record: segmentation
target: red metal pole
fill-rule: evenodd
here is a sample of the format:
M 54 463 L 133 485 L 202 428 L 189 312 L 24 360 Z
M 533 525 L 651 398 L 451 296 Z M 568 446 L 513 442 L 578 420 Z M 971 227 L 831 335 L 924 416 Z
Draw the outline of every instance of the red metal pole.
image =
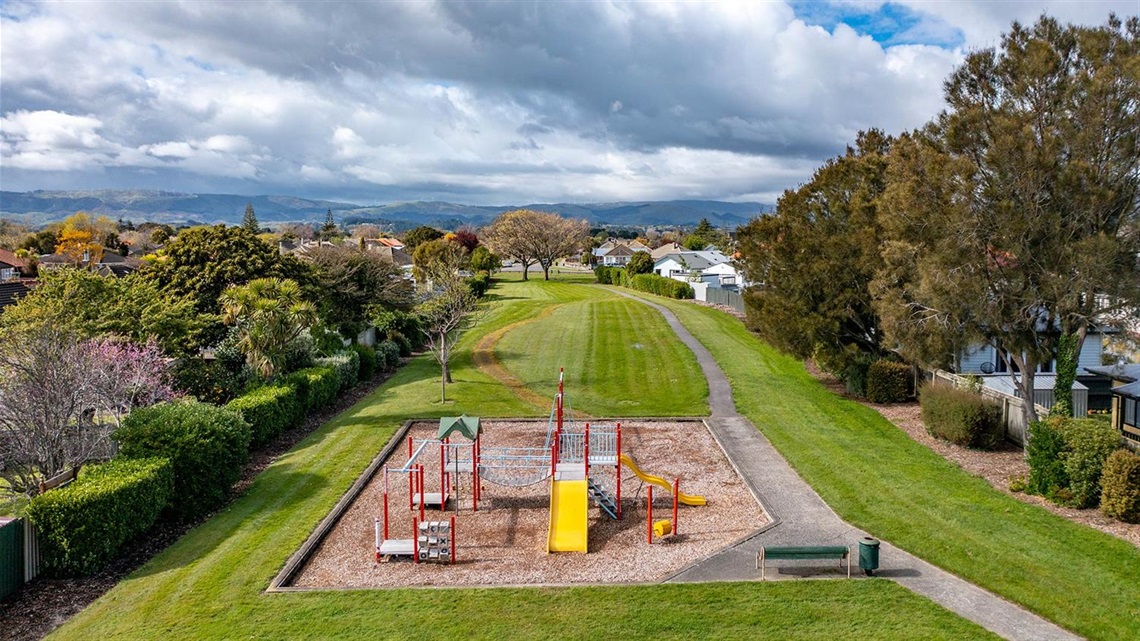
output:
M 622 473 L 621 454 L 621 424 L 617 422 L 617 432 L 616 441 L 617 457 L 615 462 L 616 478 L 616 515 L 618 520 L 622 518 L 621 497 L 621 477 Z
M 418 523 L 417 519 L 413 516 L 413 555 L 414 563 L 419 564 L 418 547 Z
M 456 520 L 453 514 L 450 519 L 450 541 L 451 549 L 450 560 L 453 565 L 456 563 Z
M 679 496 L 679 478 L 675 478 L 673 486 L 673 507 L 672 526 L 672 530 L 674 537 L 677 533 L 678 512 Z
M 384 481 L 383 504 L 383 508 L 384 528 L 383 532 L 385 541 L 389 536 L 389 495 L 388 472 L 388 468 L 384 467 Z
M 653 531 L 652 526 L 652 503 L 653 487 L 649 485 L 647 495 L 647 540 L 649 544 L 652 544 Z

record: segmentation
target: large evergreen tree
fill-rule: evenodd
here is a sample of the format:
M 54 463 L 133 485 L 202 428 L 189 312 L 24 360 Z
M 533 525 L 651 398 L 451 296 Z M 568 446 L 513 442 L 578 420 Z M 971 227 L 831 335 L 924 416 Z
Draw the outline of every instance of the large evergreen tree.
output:
M 748 279 L 761 284 L 745 292 L 748 326 L 774 345 L 800 358 L 815 358 L 821 366 L 845 378 L 850 367 L 884 353 L 878 316 L 872 306 L 869 284 L 879 264 L 879 233 L 875 215 L 885 178 L 886 155 L 892 140 L 877 130 L 859 133 L 856 146 L 818 169 L 811 181 L 794 191 L 785 191 L 774 214 L 755 219 L 738 230 L 738 246 Z
M 1077 346 L 1066 346 L 1066 380 L 1075 368 L 1075 356 L 1091 323 L 1140 305 L 1140 222 L 1140 20 L 1132 16 L 1125 24 L 1113 17 L 1102 27 L 1064 26 L 1045 16 L 1030 28 L 1015 23 L 998 48 L 972 52 L 946 83 L 947 110 L 922 131 L 903 137 L 892 149 L 882 220 L 888 239 L 884 252 L 885 268 L 876 282 L 877 305 L 889 334 L 906 353 L 932 364 L 945 364 L 962 339 L 983 340 L 1004 351 L 1010 370 L 1024 373 L 1013 380 L 1024 397 L 1032 397 L 1034 371 L 1056 354 L 1061 335 L 1076 336 Z M 1027 419 L 1037 419 L 1033 404 L 1026 404 Z
M 241 225 L 242 228 L 254 234 L 260 233 L 260 226 L 255 214 L 252 203 L 247 203 Z

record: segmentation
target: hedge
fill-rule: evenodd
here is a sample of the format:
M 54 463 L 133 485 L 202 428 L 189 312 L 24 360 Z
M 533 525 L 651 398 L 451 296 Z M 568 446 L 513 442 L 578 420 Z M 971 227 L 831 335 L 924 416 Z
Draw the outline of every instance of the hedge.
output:
M 297 371 L 289 376 L 288 381 L 295 384 L 300 394 L 300 387 L 305 386 L 304 405 L 308 411 L 325 407 L 332 403 L 336 398 L 340 387 L 340 380 L 335 368 L 324 366 L 318 366 Z M 304 379 L 304 383 L 300 383 L 298 379 Z
M 922 417 L 927 431 L 933 436 L 959 445 L 977 449 L 992 449 L 1003 441 L 1004 430 L 1001 420 L 1001 409 L 998 404 L 976 393 L 947 385 L 930 384 L 923 387 L 919 397 Z
M 1031 425 L 1027 462 L 1031 468 L 1027 489 L 1032 493 L 1042 495 L 1057 503 L 1083 509 L 1096 506 L 1102 495 L 1101 480 L 1102 472 L 1109 457 L 1119 446 L 1119 434 L 1108 424 L 1099 420 L 1053 417 Z
M 1101 511 L 1106 515 L 1128 523 L 1140 523 L 1140 456 L 1120 448 L 1110 455 L 1104 466 L 1101 481 L 1102 490 L 1101 499 Z
M 379 343 L 376 348 L 377 366 L 381 368 L 385 371 L 390 371 L 399 366 L 402 349 L 393 341 L 387 340 Z
M 161 458 L 142 458 L 132 460 L 120 459 L 101 465 L 84 467 L 76 481 L 69 485 L 34 497 L 27 508 L 27 515 L 38 530 L 44 571 L 55 576 L 88 575 L 99 570 L 116 557 L 123 545 L 147 530 L 153 525 L 172 496 L 174 485 L 171 461 Z
M 358 380 L 359 368 L 359 357 L 354 351 L 341 351 L 329 356 L 317 359 L 317 366 L 330 367 L 336 370 L 341 391 L 345 391 L 355 386 Z
M 466 283 L 472 294 L 478 298 L 483 298 L 491 284 L 491 279 L 489 274 L 485 273 L 480 273 L 467 279 Z
M 173 518 L 190 521 L 219 507 L 226 499 L 247 460 L 251 434 L 249 425 L 238 411 L 191 400 L 182 400 L 134 410 L 125 419 L 122 426 L 111 437 L 120 444 L 120 457 L 135 459 L 158 456 L 169 459 L 173 467 L 174 491 L 168 506 L 168 512 Z
M 866 389 L 867 400 L 874 403 L 890 403 L 905 402 L 909 396 L 911 373 L 911 368 L 907 364 L 886 360 L 878 360 L 871 364 L 867 372 Z
M 312 407 L 310 404 L 310 377 L 305 373 L 309 370 L 307 369 L 289 373 L 278 380 L 277 385 L 289 386 L 293 389 L 295 396 L 298 415 L 298 422 L 304 419 Z
M 353 344 L 350 349 L 357 354 L 359 361 L 359 370 L 358 374 L 359 380 L 368 380 L 372 379 L 378 370 L 382 368 L 382 364 L 378 363 L 377 354 L 373 348 L 365 345 L 357 344 Z
M 251 390 L 229 402 L 225 407 L 239 412 L 250 426 L 251 433 L 250 446 L 252 450 L 262 447 L 282 432 L 298 423 L 304 416 L 307 409 L 298 397 L 297 387 L 287 383 L 263 386 Z
M 694 299 L 694 290 L 688 283 L 654 274 L 637 274 L 627 279 L 629 284 L 623 283 L 629 288 L 674 299 Z

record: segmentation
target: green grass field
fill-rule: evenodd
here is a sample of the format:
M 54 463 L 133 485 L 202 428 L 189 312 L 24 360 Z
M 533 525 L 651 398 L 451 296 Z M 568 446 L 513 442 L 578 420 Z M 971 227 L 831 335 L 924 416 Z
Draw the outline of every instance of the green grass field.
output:
M 874 639 L 989 639 L 993 635 L 887 580 L 881 580 L 522 589 L 389 590 L 264 594 L 269 582 L 407 416 L 439 416 L 460 411 L 487 416 L 530 416 L 543 414 L 473 367 L 470 349 L 480 335 L 533 316 L 549 305 L 608 298 L 603 289 L 558 282 L 533 282 L 499 284 L 478 329 L 460 341 L 447 406 L 438 403 L 438 366 L 428 357 L 419 357 L 371 395 L 309 436 L 260 475 L 246 493 L 208 521 L 194 529 L 53 634 L 52 639 L 275 639 L 532 638 L 536 639 L 659 638 L 712 639 L 768 637 L 787 639 L 853 638 Z M 525 360 L 554 358 L 549 351 L 511 364 L 520 372 L 557 372 L 557 361 L 521 365 Z M 618 389 L 597 395 L 599 406 L 583 400 L 581 409 L 593 412 L 624 393 Z M 551 316 L 542 322 L 562 324 L 579 318 Z M 658 342 L 675 342 L 672 333 L 651 337 Z M 673 367 L 675 363 L 647 362 L 645 368 Z M 644 393 L 639 386 L 623 391 L 633 398 Z M 701 389 L 704 381 L 687 381 L 690 391 Z M 615 348 L 614 359 L 627 357 Z
M 800 362 L 780 354 L 747 332 L 742 323 L 720 311 L 652 296 L 653 302 L 668 306 L 717 359 L 732 384 L 735 402 L 812 487 L 846 520 L 917 555 L 1089 638 L 1110 639 L 1140 638 L 1140 549 L 1126 542 L 1059 517 L 1043 509 L 1017 501 L 918 444 L 871 409 L 836 396 L 812 378 Z

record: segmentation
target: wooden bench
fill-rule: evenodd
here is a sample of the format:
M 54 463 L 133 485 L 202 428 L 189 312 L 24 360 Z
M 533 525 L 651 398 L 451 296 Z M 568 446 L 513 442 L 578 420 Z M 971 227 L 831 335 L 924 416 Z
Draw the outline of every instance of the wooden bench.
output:
M 847 575 L 849 579 L 851 575 L 850 547 L 844 546 L 763 546 L 757 554 L 756 565 L 761 572 L 761 579 L 765 579 L 765 560 L 770 559 L 839 559 L 839 568 L 843 566 L 842 559 L 847 558 Z

